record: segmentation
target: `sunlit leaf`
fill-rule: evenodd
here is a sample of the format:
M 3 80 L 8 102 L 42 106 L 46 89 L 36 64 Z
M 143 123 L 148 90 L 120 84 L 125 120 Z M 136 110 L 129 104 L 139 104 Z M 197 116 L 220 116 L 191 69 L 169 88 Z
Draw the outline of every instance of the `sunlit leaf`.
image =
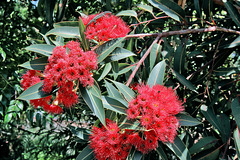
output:
M 126 116 L 127 112 L 126 114 L 127 107 L 115 98 L 112 97 L 102 96 L 102 99 L 104 108 L 106 108 L 119 113 L 121 114 L 125 114 Z
M 56 46 L 45 44 L 35 44 L 30 46 L 29 46 L 25 48 L 26 50 L 38 53 L 45 56 L 51 56 L 52 52 L 55 47 Z
M 190 156 L 189 150 L 187 148 L 180 138 L 177 136 L 176 135 L 174 142 L 175 143 L 166 143 L 167 146 L 174 152 L 177 157 L 179 157 L 180 160 L 189 160 L 191 159 Z
M 54 28 L 47 32 L 46 34 L 47 36 L 52 35 L 63 36 L 61 37 L 68 38 L 75 38 L 80 36 L 79 29 L 79 27 L 78 27 L 63 26 L 55 28 Z
M 185 21 L 185 13 L 184 11 L 179 5 L 172 1 L 166 0 L 148 0 L 148 2 L 150 2 L 154 7 L 158 8 L 164 12 L 169 16 L 174 19 L 178 21 Z
M 102 73 L 98 80 L 99 81 L 100 81 L 110 72 L 111 68 L 112 68 L 111 63 L 107 63 L 104 68 Z
M 85 147 L 77 157 L 76 160 L 90 160 L 94 159 L 94 156 L 93 151 L 90 147 L 89 145 Z
M 137 18 L 137 15 L 136 11 L 132 10 L 123 10 L 125 11 L 121 11 L 117 14 L 115 15 L 118 16 L 131 16 Z
M 166 64 L 164 60 L 160 62 L 152 69 L 152 70 L 150 74 L 148 79 L 147 84 L 151 86 L 158 84 L 162 85 L 163 83 L 165 71 Z
M 189 115 L 181 113 L 177 114 L 179 115 L 176 115 L 179 121 L 180 126 L 195 126 L 201 124 L 201 122 L 200 122 L 196 119 L 192 117 Z
M 51 94 L 48 94 L 42 91 L 43 84 L 42 80 L 41 82 L 37 83 L 34 85 L 25 90 L 17 99 L 28 100 L 38 99 L 41 98 L 49 96 Z
M 48 63 L 48 57 L 43 57 L 41 58 L 35 59 L 24 63 L 18 66 L 28 69 L 33 70 L 38 70 L 42 71 L 45 70 L 45 67 Z

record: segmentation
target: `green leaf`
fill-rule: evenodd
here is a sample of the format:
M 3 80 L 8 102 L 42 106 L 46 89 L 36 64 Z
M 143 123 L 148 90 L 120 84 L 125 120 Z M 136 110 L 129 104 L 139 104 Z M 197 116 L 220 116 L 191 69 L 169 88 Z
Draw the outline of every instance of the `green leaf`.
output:
M 37 113 L 35 117 L 36 117 L 36 122 L 37 126 L 41 126 L 42 117 L 40 113 Z
M 77 128 L 70 125 L 67 127 L 69 127 L 71 132 L 75 135 L 82 140 L 87 141 L 89 140 L 89 133 L 87 129 L 85 128 Z
M 168 160 L 167 156 L 162 148 L 161 144 L 159 142 L 158 147 L 157 149 L 156 147 L 156 150 L 159 155 L 162 159 L 163 160 Z
M 150 54 L 150 70 L 152 70 L 152 69 L 155 64 L 158 54 L 162 53 L 161 52 L 161 45 L 160 45 L 156 43 L 152 46 Z
M 184 44 L 180 44 L 176 50 L 175 54 L 174 55 L 174 70 L 181 74 L 184 73 L 185 58 L 186 52 L 186 47 L 185 42 Z
M 104 61 L 106 62 L 117 61 L 128 57 L 135 56 L 136 56 L 135 54 L 128 50 L 120 47 L 117 47 Z
M 110 72 L 111 68 L 112 68 L 111 63 L 107 63 L 105 66 L 103 71 L 100 77 L 99 77 L 98 81 L 100 81 Z
M 85 32 L 84 34 L 85 30 L 85 25 L 83 23 L 81 18 L 79 18 L 79 30 L 81 42 L 81 44 L 83 47 L 84 51 L 88 51 L 90 47 L 90 45 L 89 41 L 86 37 Z
M 202 105 L 201 107 L 201 111 L 202 113 L 205 117 L 212 125 L 214 127 L 221 133 L 222 133 L 221 125 L 220 124 L 216 117 L 217 116 L 213 113 L 212 109 L 205 105 Z
M 202 14 L 199 2 L 199 0 L 194 0 L 194 3 L 195 9 L 197 12 L 198 17 L 202 17 Z
M 88 89 L 83 87 L 80 84 L 80 91 L 83 98 L 86 103 L 92 111 L 99 119 L 104 126 L 105 126 L 105 112 L 103 107 L 102 100 L 98 97 L 92 94 Z
M 95 84 L 88 89 L 90 93 L 99 98 L 100 100 L 101 98 L 101 93 L 100 88 L 97 87 L 98 85 L 95 80 Z
M 79 29 L 79 27 L 78 27 L 63 26 L 55 28 L 54 28 L 47 32 L 46 34 L 47 36 L 51 35 L 55 35 L 60 36 L 66 38 L 75 38 L 80 36 Z
M 234 131 L 233 136 L 236 150 L 238 157 L 240 157 L 240 133 L 238 128 L 237 127 Z
M 102 99 L 104 108 L 106 108 L 113 111 L 118 112 L 118 113 L 127 115 L 126 111 L 127 109 L 127 107 L 115 98 L 112 97 L 102 96 Z
M 225 115 L 227 114 L 222 113 L 218 116 L 217 117 L 217 118 L 219 122 L 221 125 L 221 130 L 222 130 L 221 134 L 222 136 L 221 135 L 222 140 L 224 143 L 227 142 L 231 133 L 231 129 L 229 116 Z
M 240 36 L 236 37 L 238 38 L 231 39 L 227 41 L 220 44 L 219 49 L 221 49 L 232 48 L 240 45 Z
M 131 16 L 137 18 L 137 15 L 136 11 L 132 10 L 123 10 L 125 11 L 121 11 L 117 14 L 115 15 L 118 16 Z
M 128 66 L 122 69 L 118 72 L 118 75 L 124 74 L 128 72 L 132 69 L 136 67 L 135 66 L 129 65 Z
M 237 9 L 236 8 L 232 3 L 233 2 L 227 1 L 229 2 L 225 2 L 224 5 L 226 8 L 229 14 L 232 19 L 237 25 L 239 28 L 240 26 L 240 15 Z
M 201 122 L 200 122 L 196 119 L 190 116 L 191 115 L 182 114 L 184 113 L 180 113 L 176 115 L 179 121 L 180 126 L 195 126 L 201 124 Z
M 119 90 L 124 96 L 129 103 L 131 100 L 132 99 L 134 99 L 136 95 L 134 91 L 125 85 L 119 82 L 113 81 L 112 81 L 116 86 Z
M 1 61 L 4 62 L 6 58 L 6 53 L 4 51 L 2 47 L 0 47 L 0 53 L 2 57 L 3 60 Z
M 61 21 L 63 22 L 59 22 L 54 24 L 54 28 L 58 27 L 65 26 L 78 27 L 79 26 L 79 22 L 77 21 Z
M 98 63 L 102 62 L 112 51 L 115 51 L 113 50 L 117 47 L 120 47 L 121 44 L 124 39 L 125 38 L 119 38 L 117 39 L 116 39 L 109 41 L 98 47 L 95 51 L 98 55 L 97 54 Z
M 240 128 L 240 103 L 238 99 L 239 98 L 235 98 L 232 102 L 231 106 L 232 112 L 233 115 L 237 124 L 238 128 Z
M 165 71 L 166 64 L 164 60 L 160 62 L 153 68 L 153 69 L 150 74 L 148 79 L 147 84 L 151 86 L 152 87 L 154 85 L 158 84 L 162 85 L 163 83 Z
M 152 15 L 153 13 L 153 8 L 152 7 L 148 5 L 139 4 L 136 6 L 146 11 L 151 13 Z
M 148 0 L 148 2 L 150 2 L 154 7 L 158 8 L 164 12 L 166 14 L 172 18 L 178 21 L 185 21 L 185 13 L 184 11 L 179 5 L 172 1 L 166 0 Z
M 180 74 L 177 72 L 173 70 L 172 71 L 173 73 L 179 81 L 179 82 L 191 90 L 197 92 L 196 89 L 196 87 L 188 80 Z
M 112 69 L 114 80 L 116 80 L 118 76 L 119 69 L 119 65 L 117 61 L 113 61 L 111 62 L 112 68 Z
M 30 87 L 21 94 L 17 99 L 28 100 L 38 99 L 46 97 L 50 95 L 51 94 L 44 93 L 42 90 L 43 84 L 42 80 L 41 82 L 37 83 L 34 85 Z
M 226 68 L 219 68 L 213 72 L 218 76 L 228 76 L 234 74 L 239 73 L 239 71 L 237 67 L 230 67 Z
M 118 98 L 123 99 L 123 98 L 120 92 L 110 83 L 105 80 L 104 81 L 106 85 L 107 90 L 110 97 L 114 97 Z
M 7 123 L 11 121 L 13 114 L 14 113 L 9 113 L 5 115 L 4 119 L 4 123 Z
M 28 69 L 33 70 L 37 70 L 44 71 L 45 69 L 45 67 L 48 63 L 48 57 L 40 57 L 42 58 L 35 59 L 24 63 L 18 66 Z
M 198 141 L 198 142 L 193 145 L 189 150 L 191 154 L 195 154 L 210 148 L 214 146 L 218 141 L 218 139 L 214 137 L 210 136 L 206 137 L 204 137 L 199 140 Z
M 141 160 L 141 159 L 143 155 L 140 151 L 138 151 L 134 148 L 132 147 L 127 158 L 127 160 Z
M 122 120 L 120 124 L 119 125 L 119 126 L 121 129 L 125 129 L 136 130 L 140 128 L 140 123 L 141 122 L 137 121 L 128 120 L 127 117 L 123 117 L 123 122 Z
M 51 56 L 52 52 L 55 47 L 56 46 L 45 44 L 35 44 L 30 46 L 29 46 L 25 48 L 27 50 L 38 53 L 45 56 L 49 56 L 47 57 Z
M 89 145 L 85 147 L 77 157 L 76 160 L 90 160 L 94 159 L 94 156 L 93 151 L 90 147 Z
M 210 18 L 211 14 L 213 8 L 213 4 L 212 0 L 203 0 L 202 5 L 203 10 L 206 15 L 207 18 L 210 19 L 209 16 Z
M 174 143 L 166 143 L 166 144 L 169 148 L 170 149 L 174 152 L 177 157 L 179 157 L 180 160 L 190 160 L 191 158 L 190 159 L 190 154 L 187 148 L 180 138 L 177 135 L 174 141 Z

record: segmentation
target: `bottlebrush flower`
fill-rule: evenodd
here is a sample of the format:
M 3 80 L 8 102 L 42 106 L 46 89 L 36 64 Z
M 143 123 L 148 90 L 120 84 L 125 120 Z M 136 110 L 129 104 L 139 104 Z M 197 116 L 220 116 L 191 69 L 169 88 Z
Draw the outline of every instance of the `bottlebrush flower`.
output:
M 175 137 L 177 134 L 177 129 L 179 125 L 178 120 L 175 115 L 184 110 L 182 104 L 172 89 L 165 87 L 161 85 L 154 85 L 152 88 L 147 85 L 141 85 L 137 86 L 138 95 L 134 100 L 133 98 L 129 104 L 129 108 L 127 112 L 128 119 L 135 119 L 140 120 L 141 125 L 148 131 L 141 132 L 143 138 L 139 139 L 139 133 L 132 134 L 130 137 L 130 141 L 140 152 L 146 153 L 156 148 L 157 146 L 157 140 L 164 142 L 173 142 Z
M 53 114 L 53 113 L 58 114 L 62 113 L 63 112 L 62 108 L 57 105 L 52 104 L 50 105 L 46 105 L 42 108 L 47 112 Z
M 111 159 L 116 160 L 125 160 L 128 155 L 131 148 L 130 144 L 127 140 L 126 133 L 121 133 L 116 123 L 112 122 L 108 119 L 106 119 L 106 129 L 103 125 L 100 129 L 94 126 L 92 130 L 92 134 L 90 136 L 90 147 L 93 149 L 96 159 L 101 160 Z
M 97 19 L 96 22 L 93 22 L 87 26 L 85 33 L 87 38 L 89 39 L 93 39 L 99 42 L 107 41 L 111 39 L 122 37 L 126 36 L 127 34 L 130 30 L 126 23 L 119 17 L 112 15 L 108 13 L 109 14 L 104 14 L 106 15 L 102 17 Z M 94 15 L 91 15 L 86 17 L 82 17 L 83 24 L 86 26 L 94 17 L 98 15 L 98 14 Z

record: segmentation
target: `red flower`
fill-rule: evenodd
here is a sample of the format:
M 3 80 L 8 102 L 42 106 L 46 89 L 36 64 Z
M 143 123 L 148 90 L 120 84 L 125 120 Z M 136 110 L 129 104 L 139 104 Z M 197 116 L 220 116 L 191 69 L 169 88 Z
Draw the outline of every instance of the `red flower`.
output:
M 45 111 L 51 114 L 56 113 L 54 114 L 59 114 L 63 112 L 62 108 L 57 105 L 56 105 L 50 104 L 52 105 L 45 105 L 43 108 Z
M 177 134 L 177 129 L 179 125 L 178 121 L 175 115 L 182 111 L 183 111 L 183 107 L 181 103 L 173 90 L 169 88 L 159 85 L 155 85 L 151 88 L 146 85 L 139 85 L 137 88 L 138 96 L 129 103 L 129 108 L 127 112 L 128 119 L 135 119 L 140 120 L 141 125 L 149 131 L 137 133 L 132 134 L 129 136 L 130 140 L 129 142 L 134 145 L 137 149 L 143 153 L 147 153 L 157 147 L 157 140 L 164 142 L 173 142 L 175 137 Z M 139 136 L 140 133 L 143 136 Z
M 106 119 L 106 129 L 103 125 L 100 129 L 94 126 L 92 130 L 92 134 L 90 136 L 90 146 L 93 150 L 96 158 L 102 160 L 110 159 L 119 160 L 125 160 L 128 155 L 129 152 L 131 147 L 127 140 L 126 135 L 128 135 L 129 134 L 121 133 L 116 123 L 112 122 L 108 119 Z
M 107 41 L 111 39 L 127 36 L 126 35 L 130 30 L 129 28 L 124 21 L 120 18 L 114 15 L 108 14 L 102 17 L 97 19 L 96 22 L 89 23 L 94 17 L 98 15 L 99 14 L 94 15 L 91 15 L 87 17 L 83 17 L 81 18 L 84 24 L 85 25 L 89 24 L 86 29 L 86 31 L 85 33 L 87 38 L 89 39 L 93 39 L 99 42 L 106 41 Z

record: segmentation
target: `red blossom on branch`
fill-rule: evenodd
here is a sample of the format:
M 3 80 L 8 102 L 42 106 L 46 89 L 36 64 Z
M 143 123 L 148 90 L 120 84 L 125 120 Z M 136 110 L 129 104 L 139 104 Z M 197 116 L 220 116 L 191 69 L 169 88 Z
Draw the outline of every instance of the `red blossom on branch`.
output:
M 96 22 L 93 22 L 88 25 L 85 32 L 87 38 L 89 39 L 93 39 L 99 42 L 109 41 L 111 39 L 122 37 L 126 36 L 127 34 L 130 30 L 126 23 L 119 17 L 110 14 L 106 14 L 106 15 L 96 19 Z M 98 15 L 99 14 L 94 14 L 96 15 L 90 15 L 86 17 L 82 17 L 83 24 L 86 26 L 94 17 Z

